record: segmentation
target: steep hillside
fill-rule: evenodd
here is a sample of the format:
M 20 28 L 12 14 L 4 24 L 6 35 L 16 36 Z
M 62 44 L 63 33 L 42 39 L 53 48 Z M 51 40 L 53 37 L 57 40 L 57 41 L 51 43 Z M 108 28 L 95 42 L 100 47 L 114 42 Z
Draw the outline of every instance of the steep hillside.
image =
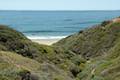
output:
M 21 55 L 25 57 L 30 57 L 28 58 L 36 59 L 38 57 L 40 58 L 39 61 L 44 60 L 44 57 L 47 61 L 46 57 L 48 53 L 50 54 L 54 54 L 55 52 L 53 48 L 49 46 L 42 45 L 36 44 L 38 43 L 33 43 L 32 41 L 28 39 L 21 33 L 13 29 L 9 28 L 9 26 L 1 25 L 0 26 L 0 50 L 5 51 L 9 51 L 14 52 Z
M 86 62 L 85 67 L 82 71 L 83 72 L 81 72 L 77 75 L 78 79 L 79 80 L 119 80 L 120 78 L 120 37 L 119 39 L 116 43 L 115 46 L 110 49 L 107 54 L 109 54 L 104 56 L 103 56 L 95 58 L 96 59 L 92 59 Z
M 9 26 L 0 25 L 0 49 L 3 50 L 13 51 L 24 56 L 26 56 L 32 58 L 36 56 L 38 52 L 39 51 L 35 48 L 34 47 L 34 46 L 31 42 L 31 41 L 27 39 L 24 35 L 19 32 L 16 31 L 10 28 L 7 27 Z
M 62 40 L 55 44 L 54 45 L 54 46 L 58 46 L 64 48 L 62 49 L 70 50 L 75 53 L 78 54 L 82 55 L 83 57 L 87 59 L 92 58 L 98 56 L 100 56 L 106 54 L 108 50 L 114 46 L 117 40 L 120 35 L 120 22 L 108 22 L 110 21 L 106 22 L 108 21 L 102 23 L 102 24 L 94 26 L 92 28 L 84 30 L 85 31 L 80 31 L 80 32 L 70 36 Z
M 40 63 L 34 60 L 24 57 L 21 56 L 15 53 L 7 52 L 0 51 L 0 80 L 68 80 L 66 79 L 70 80 L 74 80 L 68 76 L 63 70 L 61 70 L 54 65 L 55 64 L 44 63 L 40 64 Z
M 120 78 L 120 64 L 119 66 L 120 60 L 120 23 L 119 18 L 115 18 L 115 19 L 109 21 L 105 21 L 102 23 L 98 25 L 92 27 L 92 28 L 81 31 L 78 33 L 72 35 L 58 42 L 53 45 L 54 46 L 60 47 L 66 50 L 69 50 L 76 54 L 78 54 L 88 60 L 83 64 L 82 65 L 83 66 L 81 70 L 82 71 L 77 74 L 77 80 L 119 80 Z M 81 64 L 79 65 L 80 67 L 81 65 Z
M 18 54 L 18 55 L 22 55 L 24 57 L 30 58 L 35 60 L 41 64 L 45 64 L 47 67 L 47 63 L 49 64 L 48 67 L 50 64 L 50 68 L 52 66 L 54 66 L 59 69 L 64 71 L 61 73 L 66 73 L 68 77 L 72 79 L 73 78 L 74 78 L 73 70 L 74 71 L 78 73 L 80 71 L 79 67 L 74 63 L 76 63 L 76 59 L 73 58 L 76 57 L 76 55 L 72 53 L 71 53 L 68 51 L 63 50 L 60 48 L 44 45 L 40 45 L 36 43 L 34 43 L 30 40 L 28 39 L 21 33 L 8 27 L 9 26 L 0 25 L 0 51 L 5 51 Z M 83 60 L 80 56 L 77 56 L 77 60 L 77 61 L 80 62 L 81 61 L 84 62 L 84 58 Z M 53 72 L 55 71 L 50 70 Z M 48 74 L 50 73 L 49 71 Z M 59 73 L 54 73 L 57 74 Z M 65 80 L 64 78 L 63 80 Z M 79 61 L 78 60 L 81 60 Z

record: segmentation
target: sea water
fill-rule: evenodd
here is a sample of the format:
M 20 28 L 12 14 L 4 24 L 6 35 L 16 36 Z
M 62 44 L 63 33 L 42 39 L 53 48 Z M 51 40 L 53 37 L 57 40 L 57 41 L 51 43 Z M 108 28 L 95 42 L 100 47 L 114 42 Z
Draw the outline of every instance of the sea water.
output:
M 120 16 L 120 11 L 0 11 L 0 24 L 8 25 L 9 27 L 14 28 L 14 29 L 19 31 L 26 35 L 28 38 L 33 39 L 54 39 L 63 38 L 67 36 L 75 33 L 81 30 L 83 30 L 92 26 L 93 25 L 100 24 L 102 21 L 107 20 Z

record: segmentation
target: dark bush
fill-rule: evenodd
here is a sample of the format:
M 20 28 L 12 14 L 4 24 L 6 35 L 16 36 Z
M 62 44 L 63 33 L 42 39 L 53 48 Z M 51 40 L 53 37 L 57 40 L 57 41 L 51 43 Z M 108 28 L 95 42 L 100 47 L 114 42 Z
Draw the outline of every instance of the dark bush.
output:
M 79 33 L 83 33 L 85 31 L 81 30 L 80 29 Z
M 78 67 L 74 67 L 70 70 L 72 74 L 74 77 L 78 77 L 77 76 L 80 72 L 81 71 Z
M 103 21 L 101 24 L 101 26 L 106 26 L 108 24 L 112 22 L 110 21 Z
M 26 70 L 23 71 L 19 73 L 19 74 L 21 78 L 21 80 L 39 80 L 39 77 L 35 75 L 31 74 L 31 72 Z

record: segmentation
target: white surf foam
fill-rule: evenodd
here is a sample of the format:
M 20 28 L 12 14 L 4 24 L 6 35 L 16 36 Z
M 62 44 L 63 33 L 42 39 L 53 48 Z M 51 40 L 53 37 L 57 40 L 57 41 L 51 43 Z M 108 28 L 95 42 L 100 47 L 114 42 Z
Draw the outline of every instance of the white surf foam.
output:
M 27 36 L 27 38 L 32 39 L 61 39 L 66 37 L 68 36 Z

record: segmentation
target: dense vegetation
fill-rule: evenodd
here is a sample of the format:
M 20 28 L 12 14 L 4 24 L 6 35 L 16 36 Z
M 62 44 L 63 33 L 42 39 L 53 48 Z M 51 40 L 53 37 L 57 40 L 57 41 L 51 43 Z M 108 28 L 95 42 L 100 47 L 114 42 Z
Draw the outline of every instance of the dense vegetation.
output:
M 113 47 L 118 39 L 120 31 L 120 23 L 111 23 L 109 24 L 104 26 L 98 25 L 92 27 L 92 28 L 85 30 L 81 33 L 82 32 L 78 33 L 77 33 L 66 38 L 62 40 L 55 44 L 57 46 L 59 46 L 65 49 L 70 50 L 75 53 L 78 54 L 80 54 L 87 59 L 105 54 L 109 49 Z
M 22 80 L 22 77 L 23 77 L 27 78 L 24 80 L 29 80 L 30 78 L 33 80 L 67 80 L 65 79 L 73 80 L 72 75 L 68 70 L 68 72 L 63 70 L 62 67 L 57 67 L 60 65 L 62 65 L 62 63 L 60 64 L 60 58 L 62 62 L 66 60 L 64 55 L 62 55 L 64 51 L 58 49 L 56 50 L 52 47 L 44 45 L 40 45 L 36 43 L 34 43 L 28 39 L 22 34 L 21 33 L 10 28 L 7 27 L 9 26 L 0 25 L 0 80 Z M 33 79 L 31 77 L 32 74 L 35 74 L 36 77 L 35 78 L 37 77 L 37 79 Z M 61 53 L 56 53 L 59 52 Z M 68 62 L 71 63 L 73 62 Z M 59 64 L 58 66 L 57 65 L 58 64 Z M 21 75 L 22 72 L 22 76 Z M 34 77 L 33 75 L 32 77 Z M 18 78 L 19 77 L 21 78 Z
M 80 32 L 70 36 L 62 40 L 55 44 L 53 45 L 61 47 L 66 50 L 70 50 L 76 54 L 78 54 L 82 56 L 83 58 L 87 59 L 87 60 L 84 65 L 84 66 L 81 71 L 77 75 L 77 79 L 80 80 L 119 80 L 120 78 L 120 67 L 119 63 L 120 57 L 120 22 L 118 21 L 113 22 L 112 20 L 110 21 L 105 21 L 102 23 L 98 25 L 92 27 L 92 28 L 84 30 L 85 31 L 80 31 Z
M 9 26 L 0 25 L 0 80 L 119 80 L 120 76 L 120 64 L 119 66 L 120 60 L 120 22 L 115 20 L 111 20 L 109 21 L 104 21 L 104 22 L 89 29 L 84 30 L 77 33 L 69 36 L 64 39 L 63 39 L 56 43 L 51 46 L 42 45 L 35 43 L 28 39 L 21 33 L 10 28 L 7 27 Z

